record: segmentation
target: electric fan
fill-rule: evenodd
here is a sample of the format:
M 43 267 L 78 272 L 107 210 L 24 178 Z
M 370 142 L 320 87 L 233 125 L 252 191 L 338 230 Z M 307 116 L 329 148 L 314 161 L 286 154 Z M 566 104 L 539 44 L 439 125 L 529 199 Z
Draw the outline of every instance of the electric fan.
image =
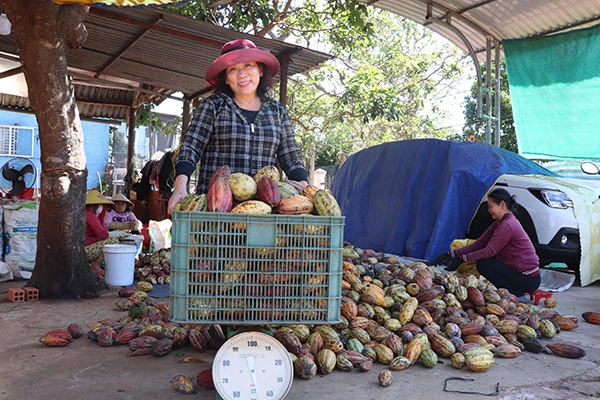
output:
M 3 192 L 12 196 L 17 196 L 32 188 L 36 181 L 36 177 L 37 175 L 35 166 L 29 159 L 23 158 L 13 158 L 4 164 L 1 169 L 0 188 Z

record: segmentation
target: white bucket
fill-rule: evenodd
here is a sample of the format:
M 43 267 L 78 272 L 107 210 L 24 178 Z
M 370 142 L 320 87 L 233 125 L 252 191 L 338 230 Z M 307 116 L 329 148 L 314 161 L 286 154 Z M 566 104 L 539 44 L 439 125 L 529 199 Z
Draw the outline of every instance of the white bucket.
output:
M 135 246 L 118 244 L 109 244 L 103 246 L 104 258 L 106 266 L 105 269 L 105 279 L 108 284 L 112 286 L 127 286 L 133 284 L 134 278 L 135 258 L 137 250 Z

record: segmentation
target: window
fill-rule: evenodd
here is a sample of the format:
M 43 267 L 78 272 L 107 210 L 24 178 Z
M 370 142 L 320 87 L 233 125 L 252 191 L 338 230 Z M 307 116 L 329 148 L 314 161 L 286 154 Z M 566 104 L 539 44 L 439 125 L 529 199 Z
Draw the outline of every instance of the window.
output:
M 33 157 L 34 133 L 35 128 L 16 126 L 0 125 L 0 156 L 20 156 Z

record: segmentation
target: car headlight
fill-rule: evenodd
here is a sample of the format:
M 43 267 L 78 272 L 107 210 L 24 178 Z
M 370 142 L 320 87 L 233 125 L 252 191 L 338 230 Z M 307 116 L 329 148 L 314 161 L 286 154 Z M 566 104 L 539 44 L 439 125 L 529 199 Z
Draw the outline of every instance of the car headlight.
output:
M 564 192 L 556 190 L 541 190 L 540 193 L 545 203 L 549 206 L 553 208 L 557 208 L 561 209 L 572 208 L 574 203 L 571 200 Z

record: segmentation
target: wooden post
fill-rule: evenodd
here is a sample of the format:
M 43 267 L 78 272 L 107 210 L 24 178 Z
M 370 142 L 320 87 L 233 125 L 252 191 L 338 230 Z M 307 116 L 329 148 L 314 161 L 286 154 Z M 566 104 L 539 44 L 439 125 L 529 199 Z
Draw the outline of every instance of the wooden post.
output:
M 288 74 L 289 58 L 285 57 L 280 60 L 280 98 L 279 102 L 285 107 L 287 103 L 287 94 L 288 78 Z
M 315 159 L 316 147 L 314 143 L 311 143 L 310 150 L 309 172 L 309 183 L 314 186 L 314 181 Z
M 132 107 L 129 108 L 128 125 L 128 139 L 127 162 L 127 173 L 132 172 L 134 167 L 133 163 L 134 159 L 135 151 L 135 129 L 137 117 L 136 109 Z M 129 198 L 132 187 L 131 183 L 127 182 L 125 184 L 125 191 L 124 195 Z
M 191 121 L 191 100 L 188 98 L 186 98 L 183 103 L 182 112 L 182 128 L 181 137 L 184 137 L 183 136 L 187 130 Z

